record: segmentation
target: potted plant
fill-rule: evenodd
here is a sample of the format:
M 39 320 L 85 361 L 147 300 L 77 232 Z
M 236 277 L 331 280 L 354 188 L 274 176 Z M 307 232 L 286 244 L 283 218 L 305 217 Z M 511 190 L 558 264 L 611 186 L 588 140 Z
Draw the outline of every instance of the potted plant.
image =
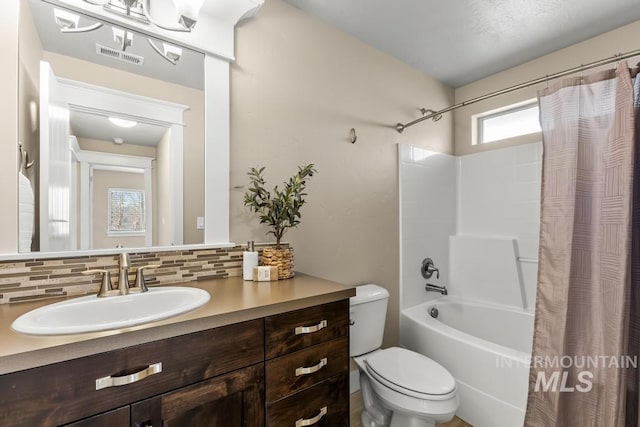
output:
M 265 187 L 266 183 L 263 176 L 265 167 L 255 167 L 249 169 L 250 186 L 244 196 L 244 205 L 248 206 L 250 210 L 258 214 L 261 223 L 265 224 L 271 228 L 266 234 L 272 234 L 276 240 L 276 247 L 263 249 L 263 265 L 271 265 L 278 266 L 278 278 L 283 279 L 293 277 L 293 249 L 281 247 L 281 240 L 286 231 L 290 228 L 296 227 L 300 223 L 301 217 L 300 209 L 305 203 L 305 190 L 308 178 L 312 177 L 316 171 L 313 164 L 298 166 L 298 172 L 287 181 L 281 189 L 276 185 L 270 193 Z

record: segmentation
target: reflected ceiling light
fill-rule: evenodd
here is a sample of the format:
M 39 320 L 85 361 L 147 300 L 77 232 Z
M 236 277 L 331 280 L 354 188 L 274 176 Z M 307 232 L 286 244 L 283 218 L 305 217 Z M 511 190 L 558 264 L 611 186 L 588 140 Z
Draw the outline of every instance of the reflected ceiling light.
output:
M 123 52 L 127 50 L 125 49 L 132 46 L 133 37 L 133 33 L 129 31 L 116 27 L 112 27 L 114 41 L 119 47 Z
M 89 32 L 100 28 L 103 24 L 99 22 L 85 27 L 78 27 L 78 24 L 80 16 L 62 9 L 54 8 L 54 18 L 56 23 L 60 28 L 61 33 L 80 33 Z
M 124 142 L 125 141 L 121 138 L 113 138 L 113 142 L 118 145 L 122 145 Z
M 129 128 L 133 127 L 137 125 L 137 122 L 132 120 L 128 120 L 115 117 L 108 117 L 108 120 L 115 125 L 124 128 Z
M 176 65 L 182 54 L 182 49 L 178 47 L 166 43 L 162 43 L 164 50 L 160 49 L 152 39 L 148 38 L 148 42 L 155 52 L 169 62 L 174 65 Z
M 150 0 L 83 0 L 86 2 L 93 4 L 103 5 L 105 10 L 116 13 L 127 18 L 154 25 L 164 30 L 184 32 L 190 32 L 194 27 L 197 21 L 200 10 L 205 0 L 172 0 L 178 16 L 177 20 L 180 25 L 169 25 L 158 22 L 151 16 L 149 4 Z

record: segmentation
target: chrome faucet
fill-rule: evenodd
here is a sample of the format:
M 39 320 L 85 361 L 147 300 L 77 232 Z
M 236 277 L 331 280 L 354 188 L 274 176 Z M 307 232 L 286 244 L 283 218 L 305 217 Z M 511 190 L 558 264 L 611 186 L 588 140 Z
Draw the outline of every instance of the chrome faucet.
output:
M 149 269 L 158 268 L 162 265 L 149 265 L 138 267 L 136 271 L 136 281 L 132 286 L 129 281 L 129 272 L 131 268 L 131 261 L 128 253 L 122 252 L 119 258 L 118 287 L 115 290 L 111 280 L 111 276 L 109 271 L 105 269 L 96 269 L 83 271 L 82 274 L 87 275 L 102 274 L 101 285 L 97 295 L 99 297 L 105 297 L 119 295 L 126 295 L 132 293 L 141 293 L 149 291 L 145 283 L 144 270 Z
M 125 252 L 120 253 L 119 263 L 118 286 L 118 294 L 125 295 L 129 293 L 129 270 L 131 266 L 130 261 L 129 254 Z
M 443 295 L 448 295 L 448 292 L 446 286 L 441 286 L 428 283 L 425 286 L 425 291 L 430 292 L 428 291 L 437 292 Z

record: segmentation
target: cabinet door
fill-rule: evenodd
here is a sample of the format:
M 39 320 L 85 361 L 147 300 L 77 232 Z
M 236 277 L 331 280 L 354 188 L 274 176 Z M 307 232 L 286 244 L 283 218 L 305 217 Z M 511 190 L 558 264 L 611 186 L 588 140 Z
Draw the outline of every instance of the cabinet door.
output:
M 349 427 L 349 389 L 348 374 L 345 372 L 324 381 L 314 386 L 267 405 L 267 427 L 290 427 L 303 426 L 326 427 Z
M 130 423 L 130 406 L 126 406 L 94 416 L 75 422 L 66 425 L 63 427 L 127 427 Z
M 284 313 L 265 318 L 266 359 L 270 359 L 328 341 L 342 337 L 347 337 L 349 333 L 349 299 L 343 300 Z
M 314 346 L 267 361 L 265 366 L 266 378 L 266 401 L 270 403 L 311 386 L 340 373 L 349 371 L 349 339 L 345 337 Z
M 264 426 L 264 364 L 258 364 L 207 380 L 152 398 L 133 404 L 131 418 L 133 427 L 149 427 L 153 426 L 176 427 L 188 426 L 193 427 L 260 427 Z

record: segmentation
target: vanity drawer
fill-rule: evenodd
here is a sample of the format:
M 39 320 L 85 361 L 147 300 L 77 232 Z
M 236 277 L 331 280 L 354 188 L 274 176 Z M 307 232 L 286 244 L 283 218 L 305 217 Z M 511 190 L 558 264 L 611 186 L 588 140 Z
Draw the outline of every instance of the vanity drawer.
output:
M 340 426 L 349 427 L 349 394 L 348 373 L 343 373 L 326 380 L 310 388 L 273 403 L 267 405 L 267 427 L 297 427 L 311 424 L 315 427 L 336 427 Z
M 289 312 L 278 315 L 270 316 L 265 319 L 266 347 L 266 358 L 270 359 L 327 341 L 342 337 L 348 337 L 349 327 L 349 299 Z
M 148 343 L 6 375 L 0 376 L 0 419 L 8 425 L 58 425 L 73 421 L 205 379 L 253 364 L 262 362 L 264 357 L 264 323 L 260 319 Z M 96 380 L 111 377 L 120 377 L 116 382 L 137 381 L 118 386 L 109 386 L 110 379 Z M 97 386 L 106 387 L 96 391 Z
M 339 373 L 348 371 L 349 365 L 349 345 L 347 337 L 343 337 L 270 360 L 266 364 L 266 398 L 268 402 L 277 400 L 293 393 L 309 387 Z

